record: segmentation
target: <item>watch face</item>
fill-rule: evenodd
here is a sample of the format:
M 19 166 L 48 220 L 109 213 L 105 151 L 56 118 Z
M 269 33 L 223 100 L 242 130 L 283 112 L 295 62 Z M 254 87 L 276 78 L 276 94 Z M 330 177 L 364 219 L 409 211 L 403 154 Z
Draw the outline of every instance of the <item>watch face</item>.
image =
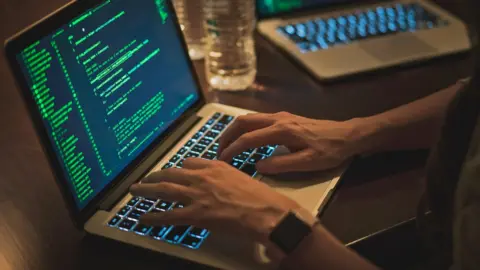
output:
M 312 227 L 308 224 L 296 216 L 294 213 L 291 212 L 284 217 L 284 218 L 277 226 L 273 231 L 270 236 L 270 241 L 278 246 L 281 250 L 287 254 L 289 254 L 294 251 L 304 238 L 308 236 L 312 231 Z

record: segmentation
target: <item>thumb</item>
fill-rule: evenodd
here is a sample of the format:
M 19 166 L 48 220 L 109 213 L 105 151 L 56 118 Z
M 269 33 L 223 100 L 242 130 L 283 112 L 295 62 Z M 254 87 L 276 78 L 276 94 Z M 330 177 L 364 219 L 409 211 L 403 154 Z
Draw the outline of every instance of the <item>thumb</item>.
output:
M 266 159 L 262 160 L 257 163 L 257 169 L 259 173 L 266 174 L 276 174 L 288 172 L 299 172 L 308 171 L 312 170 L 312 159 L 314 154 L 310 149 L 306 149 L 298 152 L 280 156 L 273 156 Z

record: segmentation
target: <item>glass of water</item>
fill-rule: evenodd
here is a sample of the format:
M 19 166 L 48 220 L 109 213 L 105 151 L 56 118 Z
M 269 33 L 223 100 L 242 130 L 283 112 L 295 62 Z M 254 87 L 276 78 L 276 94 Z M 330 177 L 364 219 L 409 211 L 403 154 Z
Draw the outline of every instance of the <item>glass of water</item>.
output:
M 220 90 L 244 90 L 253 84 L 257 73 L 256 64 L 256 57 L 253 36 L 256 21 L 255 14 L 255 0 L 205 0 L 204 7 L 206 42 L 206 59 L 205 63 L 208 82 L 213 89 Z
M 188 47 L 190 58 L 193 60 L 199 60 L 204 58 L 205 52 L 204 48 L 205 44 L 205 34 L 203 24 L 204 19 L 203 14 L 204 0 L 173 0 L 173 4 L 183 33 Z

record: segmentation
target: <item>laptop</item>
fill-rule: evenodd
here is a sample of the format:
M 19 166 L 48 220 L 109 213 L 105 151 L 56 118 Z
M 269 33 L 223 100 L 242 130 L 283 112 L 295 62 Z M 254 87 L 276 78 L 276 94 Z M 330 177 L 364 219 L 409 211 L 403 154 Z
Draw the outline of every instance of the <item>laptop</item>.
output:
M 128 188 L 150 173 L 172 167 L 182 167 L 184 158 L 198 157 L 210 160 L 215 159 L 219 138 L 237 116 L 252 112 L 244 109 L 206 102 L 188 54 L 182 34 L 170 2 L 161 0 L 86 0 L 69 3 L 44 19 L 13 37 L 6 44 L 6 55 L 48 159 L 73 221 L 77 227 L 93 235 L 222 269 L 261 269 L 265 267 L 257 244 L 236 235 L 224 234 L 190 226 L 172 226 L 150 227 L 138 223 L 139 217 L 148 212 L 161 212 L 183 207 L 183 203 L 154 198 L 131 197 Z M 287 151 L 283 146 L 265 146 L 255 149 L 250 149 L 237 156 L 229 164 L 260 181 L 267 182 L 276 190 L 293 198 L 313 214 L 318 214 L 336 187 L 344 169 L 315 174 L 267 177 L 257 174 L 254 164 L 262 159 Z
M 437 57 L 467 51 L 472 47 L 466 26 L 461 20 L 428 0 L 364 1 L 332 0 L 257 0 L 257 7 L 259 18 L 258 29 L 261 34 L 276 45 L 317 79 L 325 81 L 341 79 L 352 75 L 400 65 L 423 61 Z

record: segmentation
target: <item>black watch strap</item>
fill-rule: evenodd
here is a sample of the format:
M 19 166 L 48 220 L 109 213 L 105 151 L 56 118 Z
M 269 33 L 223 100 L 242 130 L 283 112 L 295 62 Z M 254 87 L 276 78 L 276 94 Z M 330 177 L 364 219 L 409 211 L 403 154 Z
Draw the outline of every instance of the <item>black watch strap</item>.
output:
M 293 212 L 289 212 L 280 222 L 274 229 L 270 235 L 270 241 L 278 247 L 286 254 L 291 254 L 306 237 L 311 234 L 312 230 L 311 226 L 298 217 Z

